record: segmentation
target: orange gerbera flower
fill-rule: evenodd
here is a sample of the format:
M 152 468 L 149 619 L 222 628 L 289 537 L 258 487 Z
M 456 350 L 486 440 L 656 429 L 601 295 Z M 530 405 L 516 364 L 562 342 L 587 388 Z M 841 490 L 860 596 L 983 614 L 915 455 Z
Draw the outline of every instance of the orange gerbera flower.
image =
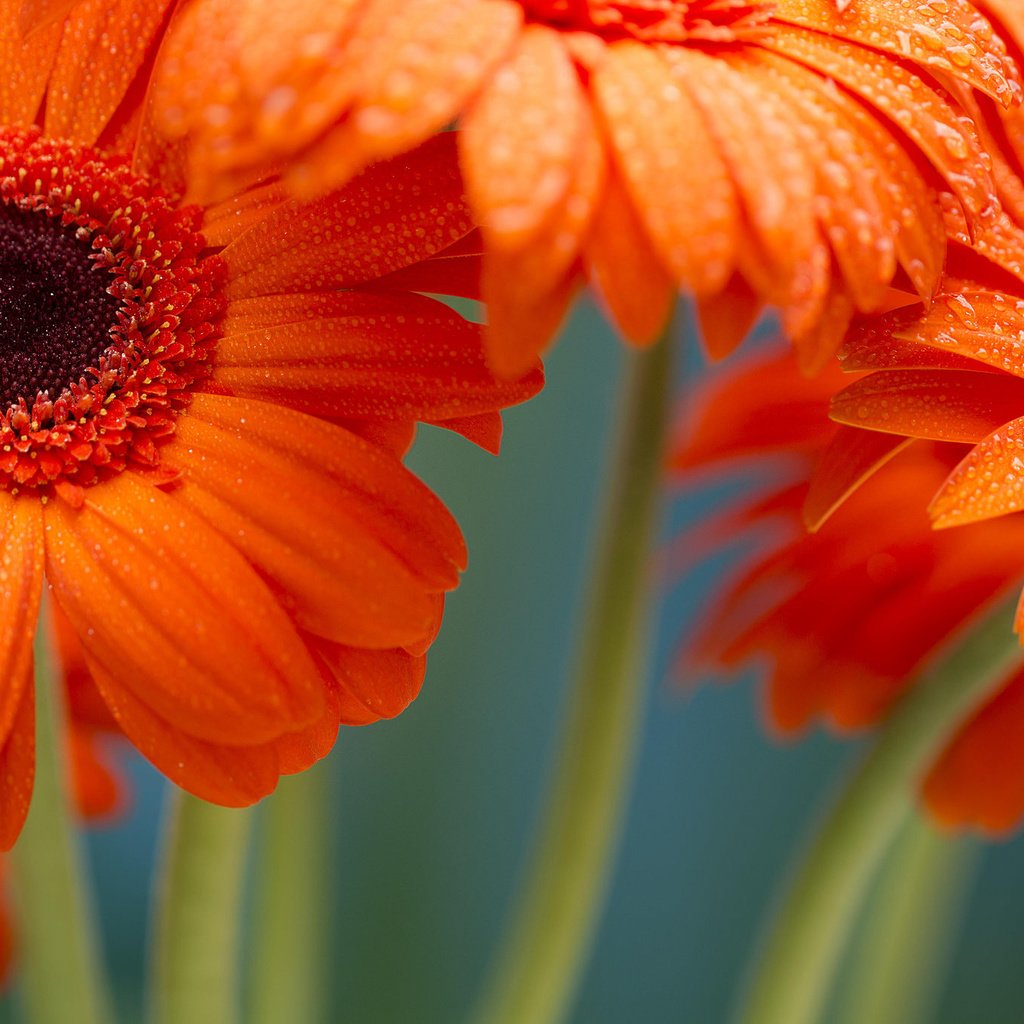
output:
M 306 195 L 335 184 L 374 159 L 405 149 L 458 118 L 464 128 L 460 149 L 471 202 L 487 243 L 483 290 L 490 307 L 489 351 L 494 365 L 509 374 L 525 369 L 557 329 L 583 269 L 626 336 L 639 343 L 657 336 L 679 286 L 697 294 L 710 348 L 720 354 L 736 344 L 765 302 L 777 305 L 806 366 L 818 366 L 831 354 L 853 309 L 876 310 L 899 267 L 924 297 L 930 296 L 942 263 L 944 238 L 934 190 L 951 189 L 972 218 L 990 206 L 993 187 L 975 129 L 940 83 L 966 82 L 1006 103 L 1020 95 L 1016 69 L 981 14 L 964 0 L 912 6 L 885 0 L 447 0 L 322 0 L 301 5 L 273 0 L 192 0 L 168 45 L 161 121 L 172 134 L 196 137 L 191 173 L 200 192 L 255 167 L 280 167 L 289 186 Z
M 843 732 L 869 726 L 882 719 L 938 644 L 981 614 L 1024 576 L 1024 519 L 1016 517 L 992 525 L 938 533 L 931 530 L 922 502 L 950 470 L 951 454 L 938 445 L 921 445 L 900 454 L 888 471 L 867 481 L 816 535 L 803 531 L 802 508 L 814 465 L 835 428 L 827 422 L 828 399 L 839 371 L 809 380 L 800 377 L 790 356 L 761 357 L 731 370 L 704 395 L 694 430 L 679 438 L 673 464 L 689 487 L 703 475 L 761 469 L 761 489 L 682 541 L 690 557 L 747 541 L 742 569 L 722 590 L 696 629 L 692 646 L 683 656 L 689 674 L 699 667 L 734 668 L 756 659 L 768 659 L 768 717 L 783 734 L 796 733 L 821 716 Z M 966 723 L 932 767 L 923 784 L 924 801 L 939 821 L 999 833 L 1017 826 L 1024 817 L 1024 673 L 1009 676 L 1000 691 Z M 776 472 L 765 482 L 766 459 Z
M 206 208 L 181 205 L 179 167 L 187 152 L 158 145 L 149 117 L 149 82 L 173 5 L 168 0 L 112 13 L 110 0 L 88 0 L 20 35 L 15 0 L 0 0 L 0 503 L 0 664 L 4 665 L 0 701 L 0 845 L 10 846 L 27 810 L 32 776 L 32 641 L 44 578 L 82 646 L 85 665 L 123 732 L 170 778 L 201 797 L 227 805 L 248 805 L 273 789 L 280 774 L 299 770 L 327 752 L 341 722 L 361 723 L 398 713 L 416 694 L 447 590 L 455 586 L 466 555 L 459 529 L 437 498 L 400 464 L 416 419 L 443 423 L 495 447 L 500 429 L 497 410 L 537 391 L 538 370 L 519 383 L 497 382 L 484 367 L 479 330 L 440 303 L 406 290 L 469 279 L 460 246 L 471 226 L 450 137 L 440 137 L 392 164 L 379 164 L 344 188 L 311 202 L 290 201 L 277 181 L 252 185 Z

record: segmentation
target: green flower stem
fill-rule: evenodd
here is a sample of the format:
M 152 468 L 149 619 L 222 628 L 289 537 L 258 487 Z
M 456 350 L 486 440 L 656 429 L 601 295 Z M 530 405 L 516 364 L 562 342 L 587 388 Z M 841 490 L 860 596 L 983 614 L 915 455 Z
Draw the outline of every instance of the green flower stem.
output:
M 549 1024 L 565 1018 L 601 912 L 618 840 L 633 765 L 643 701 L 650 621 L 651 555 L 669 403 L 671 340 L 667 333 L 651 350 L 629 354 L 631 365 L 614 466 L 597 549 L 598 556 L 572 684 L 561 758 L 519 903 L 473 1018 L 480 1024 Z
M 918 814 L 911 814 L 883 867 L 863 928 L 859 931 L 849 969 L 844 980 L 841 1005 L 837 1007 L 836 1024 L 863 1024 L 867 1022 L 898 1022 L 902 1024 L 921 1024 L 929 1018 L 960 918 L 977 853 L 976 842 L 939 833 Z
M 255 893 L 253 953 L 247 988 L 247 1024 L 280 1024 L 289 1020 L 311 1024 L 326 1019 L 327 951 L 329 947 L 329 902 L 324 891 L 330 877 L 330 825 L 333 820 L 331 774 L 323 763 L 299 775 L 281 780 L 278 791 L 265 802 Z
M 818 1020 L 842 949 L 876 868 L 900 826 L 910 812 L 920 778 L 959 724 L 1022 660 L 1022 652 L 1012 629 L 1014 602 L 1005 602 L 966 634 L 957 638 L 933 666 L 922 673 L 880 730 L 870 752 L 839 795 L 810 846 L 763 947 L 761 957 L 741 1020 L 746 1024 L 810 1024 Z
M 69 796 L 64 697 L 58 662 L 50 650 L 45 601 L 41 609 L 35 644 L 36 707 L 36 767 L 32 801 L 26 824 L 11 854 L 14 878 L 12 889 L 17 927 L 19 974 L 28 1020 L 35 1024 L 107 1024 L 112 1018 L 100 961 L 89 893 L 85 885 L 79 839 L 72 821 Z
M 151 997 L 152 1024 L 236 1024 L 240 1018 L 239 949 L 244 876 L 253 811 L 212 806 L 174 788 L 166 836 L 158 898 Z

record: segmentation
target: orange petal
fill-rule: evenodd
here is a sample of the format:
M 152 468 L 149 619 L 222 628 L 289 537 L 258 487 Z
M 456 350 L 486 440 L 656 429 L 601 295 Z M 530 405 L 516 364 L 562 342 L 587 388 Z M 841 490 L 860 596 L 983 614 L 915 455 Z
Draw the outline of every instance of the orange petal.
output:
M 514 379 L 527 372 L 558 332 L 564 321 L 575 293 L 581 283 L 580 275 L 572 273 L 553 283 L 552 288 L 534 296 L 521 296 L 515 282 L 525 257 L 494 252 L 485 263 L 484 293 L 489 319 L 485 337 L 488 362 L 496 374 L 507 379 Z
M 1024 416 L 1006 423 L 975 446 L 954 469 L 928 508 L 934 524 L 939 529 L 1003 515 L 1024 509 Z
M 775 0 L 771 9 L 772 20 L 787 22 L 858 43 L 875 50 L 887 51 L 899 59 L 921 64 L 941 72 L 947 72 L 1006 104 L 1019 100 L 1021 95 L 1019 72 L 1008 57 L 1003 43 L 973 5 L 961 0 L 946 0 L 938 7 L 924 4 L 914 8 L 912 17 L 906 17 L 903 9 L 884 0 L 858 0 L 851 11 L 841 13 L 835 0 Z
M 1024 749 L 1024 673 L 1019 672 L 1009 678 L 1002 688 L 965 722 L 932 767 L 923 783 L 923 795 L 929 810 L 943 824 L 954 827 L 975 826 L 992 835 L 1003 835 L 1018 826 L 1024 813 L 1024 765 L 1021 761 Z
M 639 43 L 625 41 L 610 45 L 605 59 L 593 74 L 591 88 L 611 141 L 614 157 L 638 215 L 667 269 L 680 284 L 702 295 L 720 289 L 733 270 L 739 230 L 736 195 L 718 146 L 685 85 L 685 75 L 675 74 L 659 52 Z
M 610 168 L 585 244 L 583 256 L 591 284 L 619 330 L 634 344 L 647 344 L 656 339 L 666 324 L 675 299 L 676 287 L 657 254 L 616 171 Z
M 1024 380 L 1007 375 L 949 369 L 936 370 L 896 370 L 873 373 L 844 389 L 832 401 L 830 415 L 835 421 L 857 427 L 914 437 L 957 442 L 977 442 L 1009 420 L 1015 419 L 1024 409 Z
M 0 777 L 4 781 L 0 790 L 0 851 L 9 850 L 14 844 L 21 830 L 28 812 L 33 787 L 35 763 L 35 698 L 32 677 L 33 666 L 31 662 L 20 681 L 8 676 L 9 681 L 22 693 L 13 722 L 5 739 L 0 747 Z
M 81 0 L 74 8 L 66 23 L 48 89 L 44 125 L 46 134 L 89 145 L 94 144 L 120 104 L 147 55 L 163 23 L 172 0 L 157 0 L 140 5 L 128 0 Z
M 804 512 L 805 523 L 810 530 L 817 530 L 857 488 L 902 449 L 911 443 L 911 439 L 890 434 L 840 427 L 822 456 L 821 461 L 811 481 Z
M 976 130 L 945 98 L 907 65 L 880 55 L 868 54 L 862 47 L 801 29 L 780 26 L 778 30 L 760 37 L 759 43 L 832 78 L 861 97 L 864 101 L 900 126 L 945 179 L 970 212 L 977 215 L 992 204 L 995 188 Z
M 304 435 L 302 421 L 292 416 L 271 435 L 273 448 L 264 436 L 247 431 L 248 423 L 266 421 L 273 429 L 281 415 L 270 405 L 266 417 L 257 403 L 220 400 L 241 411 L 233 430 L 205 421 L 209 400 L 180 420 L 176 443 L 166 451 L 165 459 L 185 472 L 188 481 L 175 492 L 176 499 L 199 512 L 237 545 L 255 566 L 281 590 L 294 617 L 303 628 L 354 645 L 381 647 L 411 644 L 431 631 L 434 622 L 435 594 L 458 583 L 451 540 L 459 537 L 452 521 L 441 538 L 419 525 L 419 504 L 426 505 L 424 520 L 441 507 L 424 487 L 418 504 L 404 500 L 414 479 L 396 460 L 382 455 L 373 461 L 372 474 L 355 486 L 345 485 L 311 460 L 296 455 L 306 447 L 289 443 L 291 435 Z M 315 448 L 324 461 L 368 465 L 368 446 L 341 429 L 310 420 Z
M 309 192 L 334 186 L 371 161 L 412 147 L 456 119 L 472 96 L 490 79 L 494 69 L 514 45 L 523 18 L 521 5 L 500 0 L 374 0 L 364 5 L 352 39 L 330 77 L 351 80 L 352 106 L 347 117 L 337 123 L 319 143 L 303 154 L 289 175 L 294 186 Z
M 280 774 L 278 756 L 273 744 L 241 746 L 204 742 L 158 714 L 96 661 L 90 657 L 90 667 L 100 691 L 111 708 L 118 723 L 140 752 L 171 780 L 197 797 L 223 806 L 240 807 L 251 805 L 275 789 Z
M 697 304 L 703 344 L 710 359 L 717 361 L 731 354 L 745 339 L 756 322 L 763 308 L 761 300 L 743 277 L 736 273 L 718 294 L 701 298 Z
M 397 716 L 417 697 L 423 682 L 426 665 L 425 657 L 411 655 L 403 650 L 368 651 L 324 642 L 316 642 L 315 649 L 338 683 L 341 721 L 349 725 L 361 725 Z
M 265 297 L 231 303 L 224 326 L 225 336 L 217 345 L 216 385 L 234 395 L 258 398 L 329 419 L 413 419 L 431 421 L 489 413 L 528 399 L 540 389 L 544 378 L 537 367 L 516 382 L 497 379 L 484 362 L 482 328 L 462 318 L 443 303 L 422 296 L 353 292 Z
M 461 156 L 469 199 L 490 246 L 515 250 L 529 243 L 564 200 L 577 169 L 578 140 L 586 99 L 575 68 L 559 32 L 541 25 L 531 25 L 521 32 L 515 50 L 485 85 L 463 122 Z
M 739 256 L 745 256 L 745 273 L 760 291 L 771 291 L 770 301 L 786 301 L 797 279 L 807 277 L 805 268 L 820 242 L 814 207 L 815 177 L 800 137 L 799 124 L 784 98 L 753 79 L 751 60 L 710 55 L 694 50 L 675 48 L 671 52 L 676 84 L 694 97 L 726 168 L 720 172 L 715 158 L 716 173 L 723 173 L 734 183 L 756 248 L 747 242 L 739 247 Z M 698 162 L 705 160 L 705 150 L 692 147 L 682 152 L 700 154 Z M 699 204 L 702 193 L 698 190 L 691 201 Z
M 0 64 L 5 70 L 0 82 L 0 124 L 26 126 L 32 124 L 39 110 L 43 95 L 61 36 L 63 25 L 58 21 L 48 22 L 25 39 L 19 23 L 20 0 L 0 0 Z
M 0 689 L 0 743 L 9 734 L 22 699 L 25 685 L 32 675 L 32 649 L 38 615 L 43 573 L 43 523 L 40 504 L 33 498 L 13 499 L 8 492 L 0 492 L 0 577 L 4 584 L 0 592 L 0 679 L 5 683 Z
M 99 741 L 94 731 L 73 727 L 69 733 L 69 762 L 76 810 L 83 818 L 92 819 L 107 817 L 121 809 L 123 802 L 122 786 L 117 776 L 106 763 L 99 749 Z
M 236 299 L 270 293 L 322 291 L 367 282 L 432 256 L 468 233 L 473 226 L 463 197 L 453 133 L 442 133 L 408 155 L 375 165 L 345 187 L 318 200 L 282 204 L 231 243 L 223 252 L 231 273 L 228 296 Z M 386 206 L 381 206 L 380 195 L 388 195 Z
M 90 489 L 82 509 L 73 510 L 58 500 L 45 506 L 47 573 L 61 607 L 73 625 L 89 658 L 108 667 L 117 682 L 151 707 L 154 713 L 197 737 L 214 742 L 257 743 L 301 726 L 320 715 L 323 699 L 320 675 L 279 602 L 236 549 L 179 501 L 126 472 L 119 477 Z

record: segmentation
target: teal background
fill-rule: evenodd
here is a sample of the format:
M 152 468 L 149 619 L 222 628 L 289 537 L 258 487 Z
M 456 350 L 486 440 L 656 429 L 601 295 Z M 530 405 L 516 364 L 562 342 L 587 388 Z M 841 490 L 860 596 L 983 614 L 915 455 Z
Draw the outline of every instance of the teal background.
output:
M 548 362 L 548 388 L 535 401 L 507 413 L 504 454 L 496 460 L 449 433 L 424 429 L 411 463 L 451 506 L 468 539 L 472 559 L 462 587 L 452 596 L 421 698 L 396 721 L 343 732 L 329 763 L 332 782 L 333 875 L 323 893 L 331 910 L 330 973 L 334 985 L 331 1020 L 370 1024 L 457 1024 L 471 1003 L 515 891 L 558 737 L 566 671 L 585 578 L 587 545 L 597 508 L 605 447 L 612 426 L 622 351 L 595 311 L 582 307 Z M 666 580 L 633 796 L 611 894 L 573 1018 L 574 1024 L 726 1021 L 761 921 L 815 810 L 856 749 L 819 735 L 788 748 L 766 739 L 759 728 L 755 679 L 728 686 L 679 687 L 668 671 L 676 639 L 715 581 L 719 561 L 684 582 Z M 1024 849 L 1017 840 L 984 848 L 970 908 L 945 981 L 937 1022 L 1010 1023 L 1023 1017 Z M 126 1021 L 140 1020 L 147 905 L 163 784 L 143 762 L 129 758 L 135 811 L 116 827 L 93 832 L 88 840 L 108 951 Z M 711 495 L 665 502 L 663 535 L 715 511 Z M 679 387 L 694 387 L 701 360 L 689 345 Z

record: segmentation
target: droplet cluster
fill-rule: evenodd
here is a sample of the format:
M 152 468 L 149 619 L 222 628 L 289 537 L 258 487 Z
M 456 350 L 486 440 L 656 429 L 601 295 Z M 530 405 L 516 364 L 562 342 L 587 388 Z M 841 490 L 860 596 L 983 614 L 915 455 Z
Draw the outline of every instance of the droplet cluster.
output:
M 56 492 L 75 505 L 82 500 L 82 489 L 129 467 L 159 475 L 159 447 L 173 434 L 175 418 L 208 374 L 210 357 L 225 306 L 223 261 L 209 253 L 199 229 L 200 210 L 181 206 L 157 185 L 132 173 L 124 159 L 40 136 L 37 131 L 3 130 L 0 135 L 0 317 L 7 321 L 0 330 L 0 485 L 15 494 L 22 490 Z

